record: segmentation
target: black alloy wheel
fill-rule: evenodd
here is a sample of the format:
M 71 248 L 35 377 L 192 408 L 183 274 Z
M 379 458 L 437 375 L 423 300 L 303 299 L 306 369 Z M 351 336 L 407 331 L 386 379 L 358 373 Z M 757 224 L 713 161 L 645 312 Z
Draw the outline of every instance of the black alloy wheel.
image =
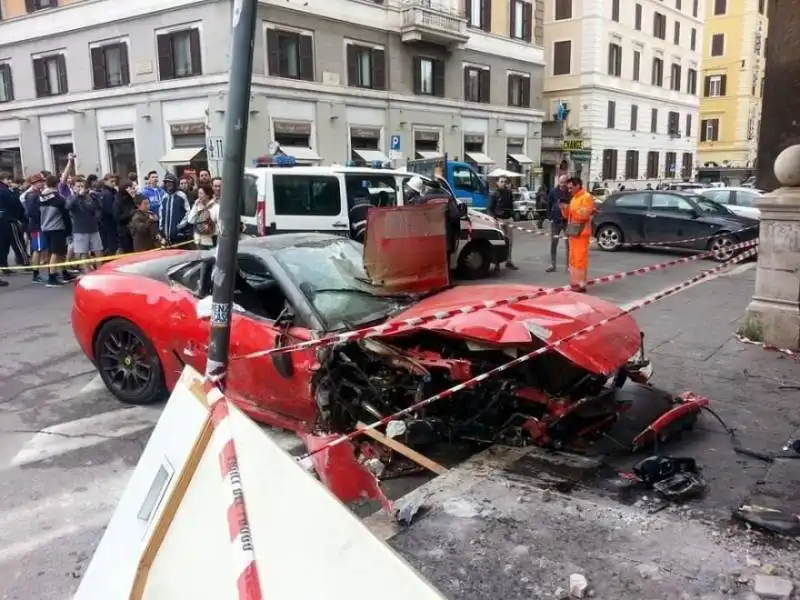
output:
M 736 243 L 735 239 L 728 235 L 721 235 L 711 239 L 707 248 L 713 253 L 713 259 L 719 262 L 726 262 L 732 259 L 737 254 Z
M 164 382 L 162 366 L 154 348 L 140 329 L 130 322 L 123 319 L 115 319 L 104 324 L 96 336 L 95 347 L 95 361 L 105 386 L 121 401 L 128 404 L 143 405 L 158 402 L 165 398 L 167 390 Z

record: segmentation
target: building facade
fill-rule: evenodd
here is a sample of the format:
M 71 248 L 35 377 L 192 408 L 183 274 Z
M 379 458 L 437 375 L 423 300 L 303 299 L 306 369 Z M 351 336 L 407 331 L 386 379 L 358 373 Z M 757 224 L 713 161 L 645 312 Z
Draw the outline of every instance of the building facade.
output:
M 542 24 L 543 0 L 408 0 L 271 0 L 260 3 L 255 48 L 247 159 L 265 155 L 273 140 L 302 163 L 325 164 L 393 159 L 397 162 L 444 153 L 468 160 L 483 168 L 513 166 L 524 172 L 539 166 L 542 116 L 541 101 L 544 57 Z M 230 51 L 231 2 L 215 0 L 2 0 L 0 39 L 0 169 L 22 174 L 60 167 L 74 150 L 80 171 L 128 173 L 209 167 L 221 171 Z
M 744 179 L 756 161 L 766 58 L 765 53 L 768 24 L 767 0 L 707 0 L 703 53 L 702 88 L 700 108 L 699 161 L 709 178 L 716 179 L 716 173 L 729 173 L 721 179 L 732 180 Z
M 544 94 L 547 119 L 554 119 L 562 105 L 568 111 L 562 126 L 564 136 L 560 158 L 593 184 L 622 185 L 632 188 L 669 180 L 693 178 L 698 133 L 699 79 L 705 7 L 700 0 L 554 0 L 545 5 L 545 50 L 546 68 Z M 554 159 L 545 146 L 548 160 Z

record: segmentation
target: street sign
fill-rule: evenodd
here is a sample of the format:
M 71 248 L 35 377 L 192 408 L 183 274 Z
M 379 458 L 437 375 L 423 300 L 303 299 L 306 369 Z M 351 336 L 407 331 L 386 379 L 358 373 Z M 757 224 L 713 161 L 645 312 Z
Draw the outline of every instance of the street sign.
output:
M 223 156 L 224 142 L 222 136 L 209 136 L 207 139 L 206 146 L 207 158 L 211 161 L 223 161 Z
M 390 143 L 390 151 L 400 152 L 401 148 L 401 139 L 400 135 L 392 135 Z

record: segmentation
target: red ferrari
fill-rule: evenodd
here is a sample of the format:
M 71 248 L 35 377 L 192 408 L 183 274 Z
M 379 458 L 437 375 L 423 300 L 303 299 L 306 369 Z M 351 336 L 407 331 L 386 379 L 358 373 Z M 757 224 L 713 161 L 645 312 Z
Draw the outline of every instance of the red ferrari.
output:
M 239 250 L 231 340 L 231 358 L 226 390 L 228 397 L 256 421 L 308 435 L 351 432 L 358 422 L 372 422 L 543 345 L 543 341 L 559 339 L 619 312 L 617 307 L 593 296 L 567 292 L 424 324 L 412 329 L 333 346 L 241 359 L 246 355 L 330 334 L 535 291 L 535 286 L 517 285 L 448 286 L 445 280 L 437 291 L 393 294 L 372 283 L 363 265 L 364 246 L 342 237 L 322 234 L 287 234 L 242 241 Z M 621 413 L 614 393 L 628 378 L 640 380 L 644 363 L 636 357 L 641 345 L 641 332 L 633 319 L 627 315 L 501 374 L 411 415 L 391 429 L 400 441 L 415 447 L 439 440 L 469 440 L 488 443 L 565 445 L 578 436 L 600 433 Z M 145 404 L 164 400 L 186 364 L 204 372 L 210 325 L 210 305 L 215 253 L 170 250 L 115 261 L 82 278 L 75 288 L 72 322 L 77 340 L 111 392 L 124 403 Z

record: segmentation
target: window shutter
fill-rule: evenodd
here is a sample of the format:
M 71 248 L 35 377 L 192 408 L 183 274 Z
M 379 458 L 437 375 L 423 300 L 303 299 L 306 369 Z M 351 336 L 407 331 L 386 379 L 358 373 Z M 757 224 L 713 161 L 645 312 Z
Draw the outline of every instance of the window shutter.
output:
M 200 31 L 196 28 L 192 28 L 189 32 L 190 49 L 192 68 L 192 75 L 197 76 L 202 74 L 202 56 L 200 38 Z
M 465 0 L 465 17 L 468 25 L 470 25 L 472 21 L 472 4 L 471 0 Z
M 509 34 L 511 38 L 516 38 L 516 2 L 512 0 L 509 3 L 509 11 L 510 9 L 509 18 Z M 471 4 L 470 0 L 466 0 L 466 4 L 469 6 Z M 524 36 L 524 23 L 523 25 L 523 38 Z
M 720 93 L 721 97 L 726 95 L 726 91 L 727 75 L 723 75 L 721 76 L 720 87 Z
M 382 90 L 386 89 L 386 71 L 385 50 L 373 50 L 372 54 L 373 84 L 373 89 Z
M 314 75 L 313 40 L 311 36 L 305 35 L 299 35 L 299 67 L 300 79 L 308 81 L 314 81 Z
M 507 80 L 507 104 L 510 106 L 514 106 L 515 99 L 513 95 L 513 84 L 517 76 L 513 75 L 508 75 Z
M 97 90 L 106 88 L 106 74 L 105 53 L 103 47 L 91 48 L 91 58 L 93 78 L 93 89 Z
M 700 141 L 703 142 L 707 141 L 707 125 L 708 121 L 706 120 L 701 120 L 700 125 Z
M 525 78 L 521 78 L 522 100 L 522 107 L 529 108 L 531 104 L 531 80 L 530 76 Z
M 32 13 L 36 11 L 36 9 L 35 0 L 25 0 L 25 5 L 27 14 L 28 13 Z
M 157 35 L 157 44 L 159 71 L 159 79 L 164 80 L 174 79 L 174 64 L 172 46 L 172 40 L 169 34 Z
M 712 123 L 712 141 L 717 141 L 719 138 L 719 119 L 715 119 L 711 121 Z
M 469 101 L 474 101 L 470 98 L 469 89 L 469 81 L 470 69 L 464 66 L 463 71 L 463 89 L 464 87 L 463 94 L 464 100 Z
M 527 42 L 532 42 L 533 24 L 533 5 L 527 2 L 523 4 L 523 40 Z
M 3 74 L 5 98 L 9 102 L 14 100 L 14 90 L 11 67 L 7 64 L 2 64 L 4 65 L 0 65 L 0 71 Z
M 703 96 L 708 98 L 710 94 L 710 90 L 711 80 L 710 76 L 706 76 L 705 78 L 704 76 L 704 87 Z
M 444 61 L 440 60 L 433 60 L 433 83 L 434 95 L 440 97 L 444 97 L 445 93 L 445 68 Z
M 421 94 L 421 57 L 417 56 L 413 56 L 413 90 L 415 94 Z
M 120 54 L 121 71 L 122 79 L 122 84 L 126 85 L 130 84 L 130 69 L 128 53 L 128 45 L 124 42 L 119 44 Z
M 278 33 L 275 29 L 269 28 L 267 31 L 267 45 L 268 63 L 267 74 L 271 76 L 279 76 L 280 54 L 279 37 Z
M 614 44 L 610 43 L 608 47 L 608 62 L 607 73 L 612 76 L 614 72 L 613 67 L 614 69 Z
M 689 137 L 691 136 L 692 126 L 692 115 L 687 113 L 686 117 L 685 134 L 688 138 Z
M 49 95 L 49 90 L 46 71 L 43 58 L 33 59 L 33 66 L 35 82 L 35 88 L 37 97 L 41 98 Z
M 58 76 L 58 94 L 66 94 L 68 91 L 68 79 L 65 56 L 62 54 L 56 55 L 56 60 Z
M 352 44 L 348 44 L 346 53 L 347 67 L 348 86 L 353 87 L 358 87 L 359 84 L 357 76 L 358 74 L 357 65 L 358 47 Z
M 481 29 L 488 32 L 491 30 L 491 0 L 481 0 Z
M 490 103 L 490 76 L 491 72 L 487 69 L 481 69 L 479 72 L 479 101 L 485 103 Z

